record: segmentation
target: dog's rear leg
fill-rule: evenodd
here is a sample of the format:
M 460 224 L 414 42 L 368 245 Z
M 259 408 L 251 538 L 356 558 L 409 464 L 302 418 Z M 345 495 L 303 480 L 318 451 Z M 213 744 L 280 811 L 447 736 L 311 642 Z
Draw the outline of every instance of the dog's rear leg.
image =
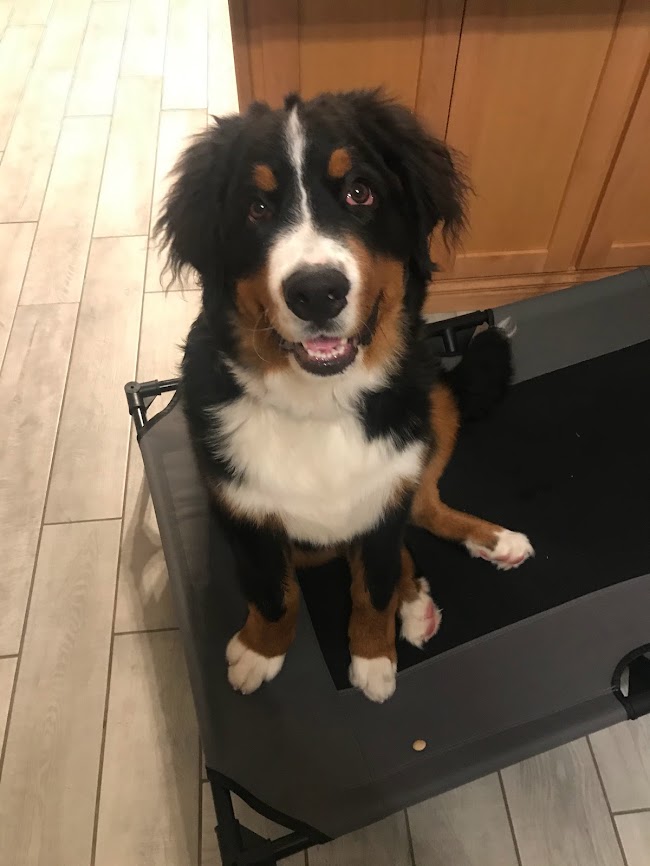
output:
M 491 561 L 500 569 L 509 569 L 518 566 L 534 553 L 532 546 L 524 534 L 512 531 L 482 519 L 451 508 L 441 501 L 438 490 L 438 482 L 453 452 L 460 422 L 458 410 L 454 397 L 446 385 L 438 384 L 432 393 L 432 425 L 434 434 L 435 450 L 423 474 L 411 508 L 411 522 L 426 529 L 439 537 L 465 545 L 471 555 Z
M 426 578 L 416 576 L 414 563 L 410 554 L 406 548 L 402 547 L 401 554 L 402 568 L 398 586 L 399 606 L 398 610 L 401 621 L 401 637 L 418 648 L 422 648 L 427 641 L 437 633 L 441 623 L 441 612 L 429 594 L 430 588 Z

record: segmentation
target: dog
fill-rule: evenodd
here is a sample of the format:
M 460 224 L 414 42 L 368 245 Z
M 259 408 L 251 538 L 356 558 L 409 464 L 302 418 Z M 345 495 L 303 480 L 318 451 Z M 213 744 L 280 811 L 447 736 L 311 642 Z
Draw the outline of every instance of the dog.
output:
M 401 618 L 401 637 L 420 647 L 437 632 L 441 616 L 402 539 L 409 520 L 504 569 L 517 566 L 534 553 L 527 536 L 449 508 L 439 499 L 438 481 L 451 455 L 463 413 L 485 409 L 504 393 L 510 373 L 509 343 L 493 329 L 476 337 L 458 368 L 445 375 L 422 335 L 421 311 L 434 268 L 430 255 L 431 234 L 438 224 L 451 244 L 464 226 L 467 184 L 447 146 L 427 133 L 410 111 L 376 91 L 354 91 L 303 100 L 292 94 L 280 110 L 256 102 L 243 114 L 219 118 L 194 140 L 181 157 L 155 229 L 174 277 L 194 268 L 202 287 L 202 311 L 189 332 L 182 364 L 182 400 L 197 460 L 231 543 L 248 609 L 247 620 L 227 645 L 228 678 L 235 689 L 248 694 L 279 674 L 295 633 L 299 602 L 295 567 L 345 552 L 351 573 L 350 682 L 373 701 L 384 702 L 396 687 L 396 613 Z

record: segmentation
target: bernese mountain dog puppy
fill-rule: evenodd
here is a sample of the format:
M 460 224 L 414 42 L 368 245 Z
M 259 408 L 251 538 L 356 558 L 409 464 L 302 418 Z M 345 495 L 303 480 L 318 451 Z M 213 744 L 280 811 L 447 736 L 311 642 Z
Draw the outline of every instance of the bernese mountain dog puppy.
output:
M 439 223 L 452 241 L 463 225 L 466 184 L 447 148 L 423 129 L 411 112 L 374 90 L 322 95 L 305 102 L 291 95 L 279 111 L 256 102 L 242 115 L 219 118 L 182 155 L 156 228 L 175 276 L 188 266 L 198 272 L 204 305 L 188 336 L 182 368 L 182 399 L 197 459 L 230 539 L 248 609 L 247 619 L 227 647 L 228 677 L 234 688 L 248 694 L 279 674 L 294 636 L 300 598 L 294 569 L 310 560 L 346 554 L 351 574 L 350 682 L 378 703 L 393 695 L 396 679 L 396 613 L 403 638 L 420 647 L 439 629 L 440 615 L 402 540 L 409 520 L 504 568 L 516 567 L 534 552 L 526 536 L 451 509 L 440 500 L 437 483 L 453 451 L 465 397 L 476 405 L 496 398 L 507 386 L 510 345 L 492 329 L 476 337 L 459 368 L 449 377 L 443 374 L 422 333 L 421 311 L 432 272 L 430 237 Z

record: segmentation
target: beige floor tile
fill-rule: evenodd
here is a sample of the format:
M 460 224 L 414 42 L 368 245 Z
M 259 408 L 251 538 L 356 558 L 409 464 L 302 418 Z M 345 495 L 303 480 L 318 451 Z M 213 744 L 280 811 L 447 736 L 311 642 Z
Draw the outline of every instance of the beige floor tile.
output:
M 162 109 L 193 108 L 207 108 L 207 0 L 169 0 L 169 18 L 166 49 Z
M 647 866 L 650 862 L 650 811 L 625 815 L 616 816 L 616 823 L 624 850 L 628 866 Z
M 588 744 L 584 738 L 503 770 L 503 779 L 523 866 L 624 866 L 619 847 Z
M 123 524 L 123 533 L 115 626 L 116 631 L 130 631 L 175 626 L 176 622 L 156 519 L 144 474 L 141 455 L 132 430 Z M 137 376 L 140 381 L 173 377 L 177 375 L 182 353 L 180 348 L 199 309 L 200 297 L 199 292 L 187 292 L 184 297 L 179 293 L 145 295 Z M 166 397 L 160 397 L 153 403 L 150 412 L 154 414 L 166 405 Z
M 0 221 L 29 221 L 38 220 L 60 131 L 63 114 L 72 74 L 69 70 L 46 70 L 32 70 L 21 103 L 16 115 L 0 168 Z
M 20 866 L 35 866 L 48 863 L 70 866 L 86 866 L 90 863 L 107 684 L 114 592 L 120 532 L 119 520 L 44 528 L 7 742 L 0 795 L 0 862 Z
M 0 42 L 0 150 L 4 150 L 7 142 L 16 111 L 19 106 L 28 76 L 32 66 L 43 31 L 42 27 L 36 26 L 12 27 L 5 31 Z
M 14 0 L 0 0 L 0 38 L 3 36 L 12 14 L 14 6 Z
M 633 721 L 626 721 L 599 732 L 590 737 L 611 808 L 614 812 L 650 808 L 650 718 L 646 717 Z
M 239 107 L 232 44 L 232 37 L 228 4 L 218 0 L 209 0 L 208 19 L 208 114 L 219 116 L 239 112 Z
M 110 120 L 105 117 L 64 118 L 47 190 L 21 297 L 21 304 L 79 301 L 81 294 L 106 149 Z
M 17 658 L 13 657 L 0 658 L 0 750 L 4 741 L 6 727 L 6 723 L 12 694 Z
M 120 74 L 124 76 L 149 76 L 162 77 L 164 69 L 164 62 L 169 0 L 131 0 L 129 16 Z
M 222 862 L 216 836 L 214 829 L 216 826 L 216 817 L 209 782 L 203 782 L 202 787 L 202 809 L 201 832 L 201 851 L 200 866 L 221 866 Z
M 370 866 L 411 866 L 411 862 L 405 814 L 400 812 L 371 826 L 349 834 L 325 845 L 316 846 L 308 851 L 309 866 Z
M 0 370 L 3 360 L 16 308 L 20 294 L 35 233 L 36 223 L 8 223 L 0 225 Z
M 128 10 L 128 2 L 100 2 L 92 6 L 66 111 L 67 115 L 111 115 L 119 70 Z
M 52 4 L 52 0 L 16 0 L 11 21 L 12 25 L 31 25 L 29 24 L 43 25 L 46 23 Z
M 163 866 L 194 866 L 198 859 L 198 815 L 200 794 L 198 733 L 179 632 L 117 636 L 114 645 L 99 812 L 95 866 Z
M 205 129 L 206 125 L 206 112 L 202 109 L 165 111 L 161 113 L 153 196 L 152 219 L 152 226 L 158 217 L 162 202 L 169 188 L 171 180 L 169 174 L 173 168 L 178 157 L 188 144 L 192 135 Z M 163 287 L 168 291 L 174 291 L 186 288 L 190 290 L 199 288 L 195 276 L 189 276 L 185 281 L 185 287 L 178 281 L 174 281 L 168 285 L 169 279 L 167 275 L 163 276 L 164 256 L 159 251 L 156 244 L 152 241 L 149 251 L 145 284 L 145 292 L 162 291 Z
M 61 419 L 45 517 L 46 523 L 118 517 L 122 512 L 129 432 L 129 420 L 122 386 L 135 375 L 146 249 L 146 238 L 131 237 L 94 240 L 91 247 L 68 383 Z
M 215 812 L 209 782 L 202 782 L 201 866 L 221 866 L 222 862 L 215 832 L 216 820 Z M 244 826 L 265 838 L 274 839 L 286 834 L 288 830 L 262 817 L 249 807 L 239 797 L 233 796 L 233 802 L 234 810 L 237 818 Z M 305 866 L 305 853 L 300 853 L 280 861 L 285 866 Z
M 55 0 L 48 18 L 47 25 L 35 62 L 35 67 L 41 69 L 64 69 L 72 71 L 76 64 L 86 28 L 91 4 L 91 0 Z
M 104 173 L 99 199 L 94 233 L 96 237 L 124 235 L 143 235 L 148 234 L 158 132 L 161 79 L 143 78 L 123 78 L 118 81 L 113 118 Z
M 2 567 L 0 571 L 0 655 L 18 653 L 37 544 L 64 385 L 68 367 L 77 311 L 75 304 L 24 307 L 18 308 L 0 377 L 0 405 L 4 406 L 0 432 L 0 536 L 2 540 Z
M 498 775 L 492 774 L 455 790 L 427 801 L 408 810 L 415 863 L 419 866 L 464 866 L 517 866 L 517 858 Z

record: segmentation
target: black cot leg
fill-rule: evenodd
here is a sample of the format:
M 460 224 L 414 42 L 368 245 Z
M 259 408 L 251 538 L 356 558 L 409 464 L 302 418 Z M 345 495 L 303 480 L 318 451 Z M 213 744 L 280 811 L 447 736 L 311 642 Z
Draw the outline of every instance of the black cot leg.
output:
M 303 851 L 315 844 L 326 840 L 321 837 L 296 830 L 274 840 L 268 840 L 240 824 L 235 815 L 232 803 L 232 789 L 225 784 L 225 780 L 218 774 L 208 768 L 207 773 L 210 784 L 218 823 L 215 829 L 221 855 L 223 866 L 281 866 L 277 861 Z

